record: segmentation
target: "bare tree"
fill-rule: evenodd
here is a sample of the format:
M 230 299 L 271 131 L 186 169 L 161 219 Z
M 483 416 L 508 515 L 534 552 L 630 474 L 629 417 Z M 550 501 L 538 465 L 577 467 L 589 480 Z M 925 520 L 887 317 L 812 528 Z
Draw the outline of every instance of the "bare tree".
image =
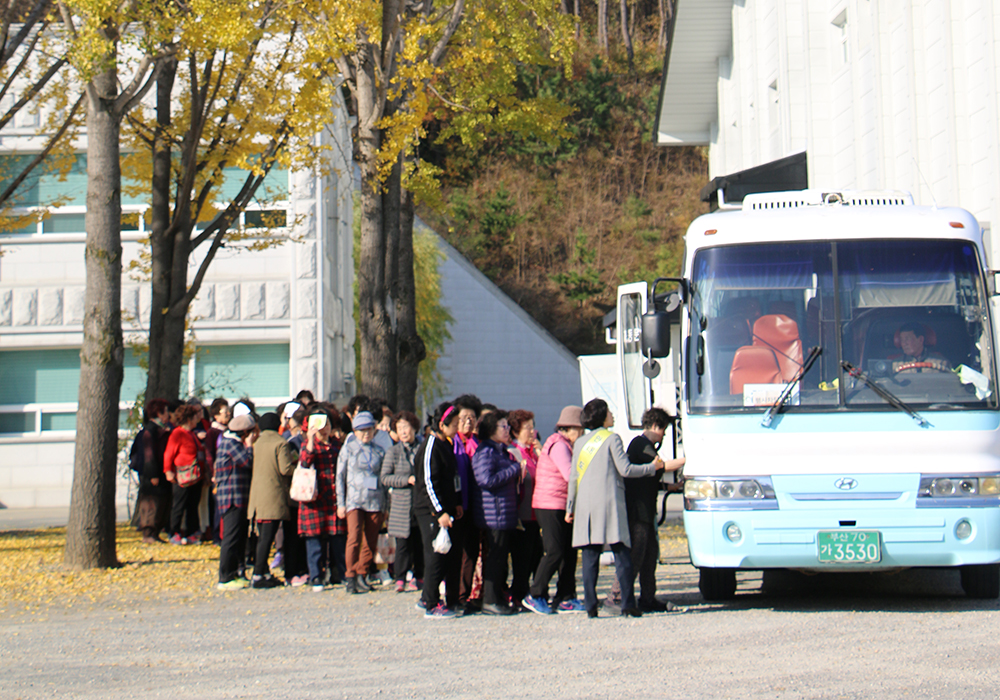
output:
M 673 0 L 658 0 L 659 19 L 658 36 L 657 45 L 661 53 L 667 48 L 667 33 L 670 22 L 673 16 Z
M 601 51 L 607 56 L 609 52 L 608 21 L 608 0 L 598 0 L 598 25 L 597 29 L 598 35 L 598 44 Z
M 626 50 L 629 69 L 634 71 L 634 52 L 631 34 L 629 27 L 629 15 L 628 0 L 620 0 L 620 20 L 622 39 Z

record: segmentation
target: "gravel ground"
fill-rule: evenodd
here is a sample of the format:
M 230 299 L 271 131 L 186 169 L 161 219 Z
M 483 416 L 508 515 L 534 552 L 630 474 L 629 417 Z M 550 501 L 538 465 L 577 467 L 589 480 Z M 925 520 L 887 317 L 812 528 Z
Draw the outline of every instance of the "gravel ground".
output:
M 872 697 L 957 698 L 997 697 L 993 672 L 1000 660 L 993 626 L 999 622 L 997 601 L 973 601 L 962 597 L 956 572 L 916 571 L 892 575 L 817 576 L 741 574 L 737 599 L 729 604 L 704 604 L 697 592 L 697 573 L 682 555 L 670 557 L 658 571 L 660 598 L 680 604 L 678 611 L 629 619 L 602 614 L 596 621 L 579 614 L 547 617 L 528 613 L 501 619 L 476 614 L 451 621 L 429 621 L 414 609 L 416 593 L 396 594 L 389 590 L 349 597 L 339 588 L 318 593 L 303 588 L 221 593 L 197 600 L 178 596 L 151 600 L 108 600 L 87 606 L 18 613 L 0 621 L 0 698 L 313 698 L 426 697 L 449 698 L 661 698 L 868 698 Z M 608 587 L 612 569 L 602 569 L 602 591 Z

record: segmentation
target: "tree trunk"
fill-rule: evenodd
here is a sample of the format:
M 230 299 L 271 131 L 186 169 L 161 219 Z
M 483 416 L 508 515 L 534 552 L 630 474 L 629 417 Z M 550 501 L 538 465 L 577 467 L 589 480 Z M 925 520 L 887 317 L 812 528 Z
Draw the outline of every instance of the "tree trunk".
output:
M 659 21 L 658 38 L 657 42 L 658 48 L 661 53 L 665 50 L 667 41 L 667 31 L 668 21 L 670 17 L 670 0 L 658 0 Z
M 607 56 L 609 52 L 608 21 L 608 0 L 598 0 L 598 44 L 601 51 Z
M 398 159 L 384 185 L 382 196 L 382 223 L 384 242 L 385 266 L 385 296 L 387 300 L 386 306 L 389 315 L 390 329 L 394 343 L 398 338 L 398 312 L 400 301 L 400 286 L 399 282 L 401 181 L 402 177 L 401 159 Z M 396 387 L 391 395 L 378 395 L 393 404 L 397 409 L 398 377 L 398 366 L 397 364 Z
M 151 258 L 151 304 L 149 324 L 149 348 L 148 369 L 145 399 L 164 398 L 169 400 L 179 397 L 180 362 L 170 362 L 171 354 L 167 339 L 168 318 L 164 311 L 169 308 L 171 300 L 171 273 L 174 247 L 171 229 L 171 152 L 170 141 L 166 134 L 172 123 L 171 98 L 177 67 L 177 58 L 172 56 L 165 61 L 157 82 L 156 114 L 157 125 L 153 143 L 153 169 L 151 183 L 151 225 L 150 236 Z
M 85 309 L 78 404 L 74 472 L 64 562 L 75 569 L 117 566 L 115 520 L 116 457 L 118 450 L 119 397 L 123 374 L 124 353 L 120 313 L 122 264 L 119 137 L 120 120 L 113 110 L 113 99 L 118 88 L 113 49 L 105 71 L 94 77 L 88 89 L 87 148 L 86 274 Z
M 620 0 L 620 21 L 622 38 L 626 50 L 629 69 L 630 71 L 634 70 L 634 53 L 631 36 L 629 29 L 629 21 L 628 0 Z
M 361 192 L 361 236 L 358 266 L 359 341 L 361 357 L 360 391 L 370 396 L 391 397 L 396 395 L 396 350 L 387 303 L 385 236 L 383 221 L 381 185 L 378 180 L 377 157 L 381 135 L 377 125 L 380 116 L 379 99 L 379 88 L 376 75 L 374 49 L 367 40 L 362 40 L 355 58 L 358 109 L 357 120 L 358 159 L 362 177 Z
M 579 41 L 581 34 L 580 9 L 580 0 L 574 0 L 574 8 L 573 12 L 575 17 L 575 38 Z
M 419 363 L 426 358 L 426 346 L 417 332 L 416 321 L 416 300 L 413 239 L 414 205 L 412 193 L 403 189 L 400 209 L 399 248 L 398 266 L 399 274 L 399 301 L 396 309 L 397 323 L 398 371 L 398 388 L 397 409 L 415 412 Z

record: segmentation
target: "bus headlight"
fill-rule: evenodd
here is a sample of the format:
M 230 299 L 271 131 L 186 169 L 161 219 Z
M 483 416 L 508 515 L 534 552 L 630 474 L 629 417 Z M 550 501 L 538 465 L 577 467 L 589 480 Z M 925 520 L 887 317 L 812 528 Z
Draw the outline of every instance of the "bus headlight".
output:
M 715 485 L 713 481 L 709 480 L 689 478 L 685 480 L 684 491 L 684 495 L 685 499 L 702 500 L 713 498 L 715 495 Z
M 710 478 L 688 477 L 685 482 L 685 502 L 687 510 L 725 510 L 778 509 L 770 477 L 754 477 L 724 477 Z
M 920 479 L 917 502 L 918 507 L 982 506 L 994 504 L 1000 505 L 1000 476 L 992 474 L 979 476 L 965 475 L 931 475 L 923 474 Z
M 996 495 L 1000 494 L 1000 478 L 994 477 L 985 477 L 979 479 L 979 493 L 982 495 Z

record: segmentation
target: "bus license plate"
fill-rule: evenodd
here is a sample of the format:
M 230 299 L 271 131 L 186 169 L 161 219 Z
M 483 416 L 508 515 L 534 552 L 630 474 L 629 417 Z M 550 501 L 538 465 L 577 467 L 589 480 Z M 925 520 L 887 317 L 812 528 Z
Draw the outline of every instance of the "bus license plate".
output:
M 844 564 L 857 564 L 876 563 L 880 561 L 880 533 L 876 531 L 865 531 L 861 530 L 853 531 L 838 530 L 836 531 L 819 531 L 817 536 L 818 548 L 818 560 L 823 563 Z

